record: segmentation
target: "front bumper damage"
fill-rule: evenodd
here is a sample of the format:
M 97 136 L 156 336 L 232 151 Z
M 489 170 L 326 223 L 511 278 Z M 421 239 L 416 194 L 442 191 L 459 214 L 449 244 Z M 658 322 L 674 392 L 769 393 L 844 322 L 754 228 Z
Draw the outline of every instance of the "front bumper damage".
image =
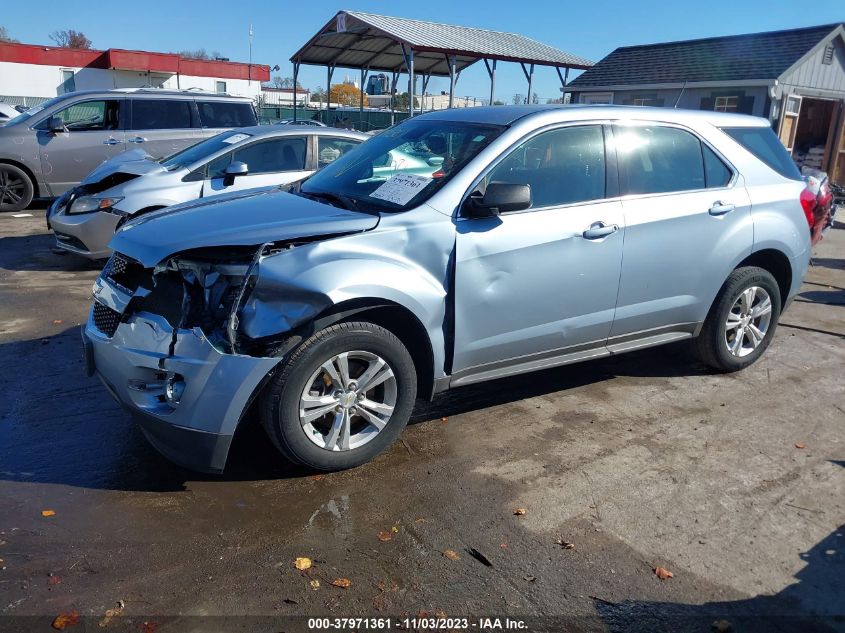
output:
M 279 362 L 280 358 L 228 353 L 210 341 L 201 327 L 174 326 L 163 316 L 129 307 L 133 300 L 150 293 L 142 285 L 131 291 L 108 277 L 108 266 L 94 286 L 95 301 L 82 334 L 89 373 L 96 373 L 111 394 L 138 422 L 149 441 L 168 459 L 193 470 L 218 473 L 223 471 L 234 433 L 243 415 L 267 376 Z

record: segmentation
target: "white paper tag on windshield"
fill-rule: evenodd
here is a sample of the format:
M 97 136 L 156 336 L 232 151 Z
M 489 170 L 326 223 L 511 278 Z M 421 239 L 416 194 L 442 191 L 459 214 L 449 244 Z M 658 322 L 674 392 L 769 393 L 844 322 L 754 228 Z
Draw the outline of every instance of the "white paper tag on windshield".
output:
M 250 137 L 249 134 L 238 133 L 226 138 L 221 141 L 228 144 L 233 144 L 241 141 Z
M 415 196 L 433 180 L 431 177 L 422 176 L 411 174 L 395 174 L 388 180 L 370 194 L 368 194 L 372 197 L 385 200 L 398 205 L 404 205 Z

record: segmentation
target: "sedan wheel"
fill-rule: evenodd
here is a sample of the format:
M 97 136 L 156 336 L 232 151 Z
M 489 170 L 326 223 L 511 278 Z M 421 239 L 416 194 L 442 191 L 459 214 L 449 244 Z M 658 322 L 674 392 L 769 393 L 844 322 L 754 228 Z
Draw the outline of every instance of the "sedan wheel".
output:
M 31 181 L 24 171 L 13 165 L 7 164 L 0 164 L 0 211 L 18 211 L 27 207 L 32 200 L 34 193 L 34 189 Z
M 772 317 L 772 303 L 771 298 L 764 288 L 757 286 L 752 286 L 741 293 L 730 310 L 725 326 L 725 342 L 730 353 L 735 356 L 741 358 L 755 351 L 766 337 Z

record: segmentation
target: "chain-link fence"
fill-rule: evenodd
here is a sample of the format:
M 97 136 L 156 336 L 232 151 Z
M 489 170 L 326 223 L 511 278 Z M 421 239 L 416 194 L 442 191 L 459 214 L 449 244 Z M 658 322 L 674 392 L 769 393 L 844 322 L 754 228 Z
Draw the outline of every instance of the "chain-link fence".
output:
M 357 109 L 339 109 L 323 110 L 307 108 L 297 108 L 297 120 L 315 120 L 332 127 L 337 127 L 367 132 L 384 129 L 392 125 L 391 112 L 387 111 L 367 110 L 361 111 Z M 259 108 L 259 119 L 262 124 L 269 124 L 284 120 L 293 120 L 293 107 L 269 106 Z M 393 116 L 393 122 L 396 123 L 409 117 L 408 112 L 395 112 Z

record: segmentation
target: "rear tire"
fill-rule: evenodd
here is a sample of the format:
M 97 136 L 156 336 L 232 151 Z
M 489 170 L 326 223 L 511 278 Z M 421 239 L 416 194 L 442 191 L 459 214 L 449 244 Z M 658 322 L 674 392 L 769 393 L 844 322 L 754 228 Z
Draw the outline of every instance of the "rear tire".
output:
M 329 471 L 347 469 L 367 462 L 388 447 L 401 433 L 408 421 L 416 398 L 416 371 L 411 356 L 398 338 L 386 329 L 368 322 L 352 322 L 338 324 L 319 331 L 298 346 L 267 386 L 261 397 L 261 421 L 267 433 L 280 452 L 290 460 L 316 470 Z
M 695 342 L 697 354 L 701 361 L 720 372 L 733 372 L 743 369 L 756 361 L 768 347 L 774 335 L 780 313 L 781 299 L 779 287 L 773 276 L 765 269 L 750 266 L 735 269 L 725 282 L 710 311 L 699 336 Z
M 26 172 L 14 165 L 0 162 L 0 212 L 13 212 L 25 209 L 31 202 L 34 196 L 34 185 Z

